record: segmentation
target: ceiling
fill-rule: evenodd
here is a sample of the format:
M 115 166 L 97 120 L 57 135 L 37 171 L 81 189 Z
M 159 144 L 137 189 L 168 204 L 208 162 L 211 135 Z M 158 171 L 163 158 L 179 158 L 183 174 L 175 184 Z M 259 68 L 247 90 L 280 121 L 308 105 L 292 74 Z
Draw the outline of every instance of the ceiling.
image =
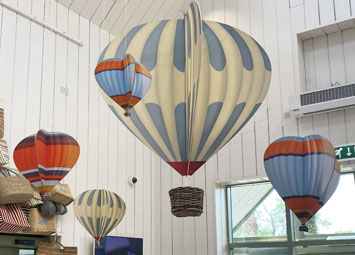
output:
M 116 35 L 117 35 L 123 31 L 137 25 L 155 20 L 170 19 L 182 17 L 182 13 L 178 10 L 185 10 L 185 5 L 184 0 L 115 0 L 56 0 L 60 3 L 106 30 Z

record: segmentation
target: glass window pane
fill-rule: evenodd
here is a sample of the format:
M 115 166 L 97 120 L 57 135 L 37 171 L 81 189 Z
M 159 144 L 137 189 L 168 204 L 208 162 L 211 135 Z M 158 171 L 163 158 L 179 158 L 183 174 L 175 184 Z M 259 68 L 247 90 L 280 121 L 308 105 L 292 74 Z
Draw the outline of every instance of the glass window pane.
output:
M 354 174 L 343 174 L 341 175 L 339 184 L 336 191 L 330 199 L 318 212 L 307 224 L 309 231 L 304 233 L 306 237 L 309 236 L 323 234 L 329 235 L 330 234 L 343 234 L 348 235 L 355 232 L 355 195 L 354 197 L 355 191 Z M 294 217 L 297 221 L 299 220 L 295 217 Z
M 271 239 L 267 237 L 285 237 L 287 229 L 286 224 L 285 206 L 283 201 L 279 196 L 276 191 L 274 191 L 270 183 L 262 183 L 256 184 L 234 186 L 231 187 L 232 227 L 233 241 L 241 241 L 234 239 L 247 238 L 254 242 L 256 238 L 266 237 L 267 240 Z
M 284 255 L 288 255 L 288 248 L 284 247 L 273 247 L 271 248 L 234 248 L 234 250 L 233 250 L 235 255 L 276 255 L 280 254 Z

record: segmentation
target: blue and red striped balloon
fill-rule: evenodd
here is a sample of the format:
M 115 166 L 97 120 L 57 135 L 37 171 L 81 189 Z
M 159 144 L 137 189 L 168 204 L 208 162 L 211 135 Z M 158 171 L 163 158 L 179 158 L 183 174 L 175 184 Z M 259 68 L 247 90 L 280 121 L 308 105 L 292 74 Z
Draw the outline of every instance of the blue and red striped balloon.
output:
M 324 138 L 318 135 L 312 135 L 305 137 L 287 137 L 281 138 L 273 142 L 267 149 L 264 155 L 264 163 L 267 175 L 275 189 L 284 201 L 300 220 L 302 224 L 299 230 L 308 231 L 305 223 L 313 217 L 329 199 L 336 189 L 339 182 L 340 172 L 340 167 L 334 155 L 334 149 L 331 143 Z
M 152 77 L 148 70 L 141 64 L 136 62 L 132 55 L 126 54 L 123 59 L 117 58 L 108 59 L 98 64 L 95 70 L 95 77 L 102 90 L 115 102 L 127 112 L 137 104 L 147 93 L 151 87 Z

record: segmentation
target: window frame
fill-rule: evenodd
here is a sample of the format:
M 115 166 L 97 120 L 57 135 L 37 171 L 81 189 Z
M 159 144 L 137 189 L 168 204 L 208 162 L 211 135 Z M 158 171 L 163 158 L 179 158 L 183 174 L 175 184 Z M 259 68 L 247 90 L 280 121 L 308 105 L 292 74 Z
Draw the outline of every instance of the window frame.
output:
M 333 236 L 355 236 L 355 234 L 322 234 L 305 237 L 303 235 L 297 236 L 295 229 L 296 226 L 293 213 L 285 204 L 286 220 L 286 240 L 276 240 L 280 237 L 262 238 L 254 238 L 248 237 L 240 238 L 241 242 L 233 242 L 232 210 L 231 193 L 231 187 L 263 183 L 271 183 L 265 179 L 261 181 L 254 181 L 237 184 L 226 185 L 226 202 L 228 241 L 228 247 L 230 255 L 234 255 L 234 248 L 266 248 L 271 247 L 284 248 L 288 248 L 288 255 L 297 255 L 297 247 L 317 247 L 326 245 L 335 247 L 337 253 L 346 252 L 349 247 L 353 246 L 355 250 L 355 238 L 351 238 L 345 239 L 345 238 L 333 240 L 327 240 L 326 237 Z M 355 171 L 347 171 L 340 174 L 353 174 L 354 178 L 354 186 L 355 184 Z M 327 247 L 328 250 L 333 247 Z M 275 242 L 271 240 L 275 238 Z M 246 242 L 246 239 L 251 240 Z M 251 213 L 246 216 L 249 217 Z M 343 247 L 337 247 L 338 245 Z

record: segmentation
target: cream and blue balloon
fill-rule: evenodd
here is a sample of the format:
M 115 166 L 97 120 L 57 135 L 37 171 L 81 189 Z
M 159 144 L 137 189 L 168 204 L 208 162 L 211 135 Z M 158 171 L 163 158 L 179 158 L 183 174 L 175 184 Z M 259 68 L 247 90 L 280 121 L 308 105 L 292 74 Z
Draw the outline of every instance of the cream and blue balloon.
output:
M 89 190 L 82 193 L 75 199 L 74 204 L 74 212 L 77 219 L 84 228 L 94 237 L 97 246 L 99 246 L 99 241 L 114 229 L 120 223 L 124 216 L 126 210 L 126 206 L 122 198 L 113 192 L 99 189 Z
M 139 25 L 114 39 L 103 51 L 98 61 L 99 65 L 111 59 L 123 59 L 128 55 L 133 56 L 135 61 L 147 69 L 152 78 L 150 89 L 130 111 L 131 117 L 124 118 L 125 111 L 114 101 L 98 78 L 102 94 L 109 107 L 121 122 L 139 139 L 182 175 L 191 175 L 239 132 L 255 113 L 261 104 L 268 90 L 271 77 L 271 63 L 264 49 L 251 37 L 245 33 L 226 24 L 209 21 L 202 21 L 198 4 L 193 1 L 183 19 L 158 21 Z

